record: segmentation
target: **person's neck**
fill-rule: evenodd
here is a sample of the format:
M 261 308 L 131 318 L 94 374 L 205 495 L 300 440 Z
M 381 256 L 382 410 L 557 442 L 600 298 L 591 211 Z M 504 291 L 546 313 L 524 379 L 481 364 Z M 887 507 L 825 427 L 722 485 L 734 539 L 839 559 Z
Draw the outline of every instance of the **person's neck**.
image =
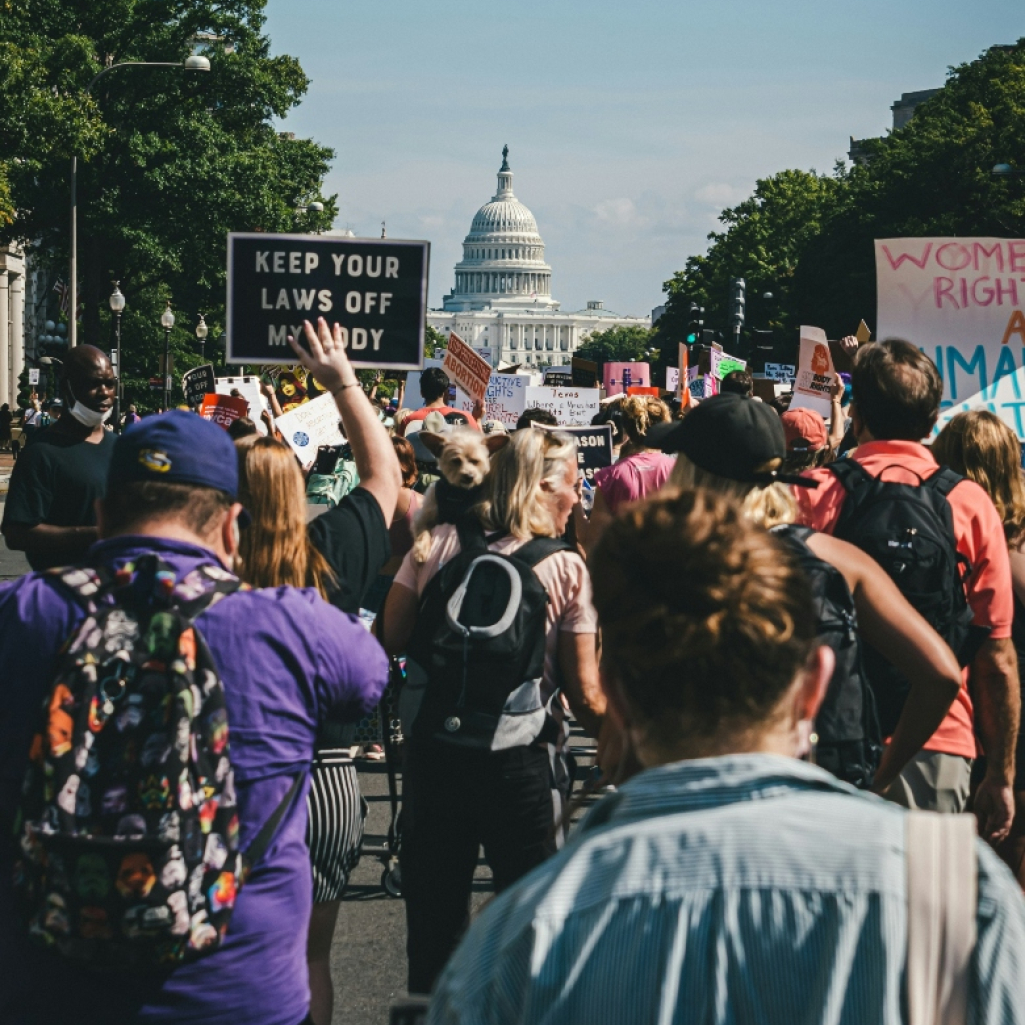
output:
M 738 730 L 712 736 L 686 737 L 672 743 L 662 743 L 644 735 L 642 731 L 631 729 L 631 742 L 639 760 L 646 769 L 677 762 L 739 754 L 759 753 L 780 755 L 793 758 L 798 756 L 801 741 L 794 726 L 788 723 L 779 723 L 756 730 Z
M 437 409 L 445 406 L 445 398 L 444 396 L 425 404 L 424 409 Z
M 110 538 L 128 536 L 149 538 L 168 541 L 178 541 L 205 549 L 215 555 L 220 563 L 227 569 L 232 569 L 232 561 L 218 540 L 210 537 L 202 537 L 175 520 L 156 520 L 133 524 L 123 531 L 112 534 L 103 534 L 101 539 L 106 540 Z
M 102 424 L 94 428 L 87 427 L 74 418 L 66 409 L 58 419 L 57 423 L 62 431 L 83 441 L 94 443 L 99 443 L 103 438 L 105 429 Z

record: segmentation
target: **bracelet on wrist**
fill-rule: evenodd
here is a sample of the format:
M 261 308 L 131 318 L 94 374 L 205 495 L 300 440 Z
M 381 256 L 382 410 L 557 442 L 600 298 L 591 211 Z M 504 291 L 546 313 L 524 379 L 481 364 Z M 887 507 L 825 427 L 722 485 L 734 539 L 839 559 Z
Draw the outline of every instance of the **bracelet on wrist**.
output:
M 338 396 L 337 395 L 347 389 L 360 386 L 360 382 L 358 380 L 348 383 L 344 383 L 332 391 L 332 395 Z

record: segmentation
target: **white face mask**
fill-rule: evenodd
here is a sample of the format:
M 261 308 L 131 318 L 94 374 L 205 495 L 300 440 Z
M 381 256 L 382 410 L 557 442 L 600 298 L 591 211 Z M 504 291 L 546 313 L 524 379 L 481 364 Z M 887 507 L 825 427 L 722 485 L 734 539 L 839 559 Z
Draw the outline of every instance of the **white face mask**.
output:
M 72 401 L 69 411 L 72 416 L 85 427 L 92 429 L 103 425 L 112 413 L 112 409 L 102 412 L 95 411 L 77 401 L 69 383 L 67 387 Z

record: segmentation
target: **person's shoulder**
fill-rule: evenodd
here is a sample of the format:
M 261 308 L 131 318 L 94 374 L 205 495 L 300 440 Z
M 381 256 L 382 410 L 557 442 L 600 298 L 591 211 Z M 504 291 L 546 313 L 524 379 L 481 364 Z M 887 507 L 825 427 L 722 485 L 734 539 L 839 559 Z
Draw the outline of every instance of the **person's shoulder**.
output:
M 268 631 L 279 633 L 281 629 L 295 630 L 302 635 L 311 636 L 311 632 L 347 630 L 351 626 L 362 629 L 353 617 L 323 600 L 315 588 L 281 587 L 242 589 L 211 607 L 204 615 L 223 616 L 232 623 L 234 628 L 243 633 L 250 632 L 254 635 L 266 635 Z

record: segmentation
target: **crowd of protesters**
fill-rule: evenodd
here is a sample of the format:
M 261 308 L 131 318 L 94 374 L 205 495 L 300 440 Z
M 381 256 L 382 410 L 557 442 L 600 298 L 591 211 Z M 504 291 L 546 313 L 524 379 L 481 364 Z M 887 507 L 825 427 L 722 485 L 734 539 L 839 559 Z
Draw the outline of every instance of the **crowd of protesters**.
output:
M 595 474 L 593 504 L 585 513 L 575 443 L 544 409 L 526 409 L 515 428 L 448 405 L 449 381 L 438 367 L 421 373 L 419 410 L 364 393 L 338 330 L 321 320 L 291 345 L 308 373 L 335 401 L 347 447 L 301 468 L 268 414 L 266 435 L 247 417 L 226 430 L 184 409 L 138 419 L 117 436 L 108 430 L 116 382 L 107 356 L 86 345 L 68 354 L 58 417 L 37 431 L 16 462 L 2 528 L 8 546 L 26 552 L 33 572 L 0 588 L 0 1022 L 181 1022 L 328 1025 L 334 1016 L 330 950 L 348 878 L 360 856 L 365 810 L 353 756 L 357 724 L 374 715 L 391 680 L 403 722 L 401 860 L 410 993 L 429 997 L 430 1022 L 1025 1021 L 1025 748 L 1019 732 L 1025 629 L 1025 485 L 1018 437 L 990 412 L 959 413 L 936 432 L 943 383 L 922 351 L 898 339 L 863 345 L 854 353 L 850 392 L 836 376 L 829 415 L 754 398 L 751 374 L 736 371 L 700 404 L 637 394 L 605 401 L 594 423 L 612 425 L 615 462 Z M 570 719 L 596 742 L 601 794 L 575 826 Z M 471 924 L 469 896 L 481 847 L 499 893 Z M 0 446 L 11 427 L 0 410 Z

